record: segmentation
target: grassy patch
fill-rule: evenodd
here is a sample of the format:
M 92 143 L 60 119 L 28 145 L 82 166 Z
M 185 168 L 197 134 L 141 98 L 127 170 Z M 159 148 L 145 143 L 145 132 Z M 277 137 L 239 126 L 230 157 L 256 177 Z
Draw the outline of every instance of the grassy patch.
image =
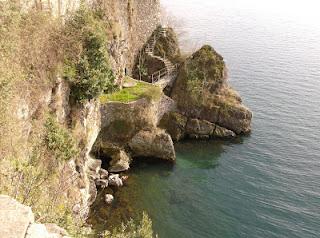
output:
M 133 87 L 127 88 L 125 88 L 119 91 L 109 94 L 105 94 L 101 96 L 100 95 L 100 100 L 102 103 L 113 102 L 120 102 L 127 103 L 135 101 L 139 99 L 145 98 L 151 101 L 155 101 L 159 100 L 162 94 L 161 88 L 157 86 L 148 83 L 142 82 L 137 81 L 137 85 Z

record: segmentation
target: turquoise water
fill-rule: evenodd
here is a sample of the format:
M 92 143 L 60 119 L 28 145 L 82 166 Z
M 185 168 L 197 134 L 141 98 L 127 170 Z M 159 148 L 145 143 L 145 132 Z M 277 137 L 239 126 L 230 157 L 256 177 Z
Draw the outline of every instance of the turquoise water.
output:
M 135 194 L 130 201 L 138 210 L 147 210 L 154 222 L 155 231 L 163 238 L 261 237 L 266 238 L 313 238 L 320 237 L 320 17 L 314 1 L 297 1 L 209 0 L 205 1 L 187 0 L 163 0 L 162 3 L 179 18 L 183 20 L 183 27 L 194 44 L 210 43 L 224 56 L 229 68 L 230 82 L 241 94 L 245 104 L 249 106 L 254 113 L 252 135 L 230 142 L 217 141 L 203 142 L 184 142 L 176 145 L 177 153 L 177 164 L 172 167 L 160 164 L 154 165 L 139 164 L 134 168 L 132 176 L 136 184 L 133 188 Z

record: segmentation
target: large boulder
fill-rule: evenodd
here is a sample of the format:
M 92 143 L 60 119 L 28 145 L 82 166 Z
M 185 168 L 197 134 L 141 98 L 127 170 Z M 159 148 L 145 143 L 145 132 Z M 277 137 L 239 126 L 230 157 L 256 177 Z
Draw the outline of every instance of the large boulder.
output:
M 112 159 L 110 162 L 109 172 L 115 173 L 120 172 L 127 171 L 130 167 L 130 163 L 131 159 L 130 158 L 126 152 L 122 150 L 119 150 L 118 152 L 112 155 Z
M 171 97 L 177 102 L 177 106 L 180 112 L 189 118 L 195 118 L 208 121 L 233 131 L 238 134 L 248 134 L 251 130 L 251 125 L 252 114 L 249 109 L 244 106 L 238 93 L 233 90 L 227 83 L 227 73 L 225 64 L 222 56 L 217 53 L 211 46 L 206 45 L 186 60 L 180 68 L 178 76 L 171 93 Z
M 134 136 L 129 144 L 129 148 L 130 147 L 134 156 L 139 157 L 152 157 L 166 160 L 171 161 L 175 161 L 175 152 L 173 142 L 169 134 L 168 134 L 163 130 L 159 129 L 155 129 L 149 131 L 143 130 L 138 133 Z

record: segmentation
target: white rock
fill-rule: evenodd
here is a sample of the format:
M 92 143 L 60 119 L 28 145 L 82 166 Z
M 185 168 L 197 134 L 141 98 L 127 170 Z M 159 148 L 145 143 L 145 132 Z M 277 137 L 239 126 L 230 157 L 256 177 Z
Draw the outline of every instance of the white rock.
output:
M 112 203 L 114 199 L 113 195 L 109 194 L 106 194 L 105 197 L 105 201 L 107 204 L 111 204 Z

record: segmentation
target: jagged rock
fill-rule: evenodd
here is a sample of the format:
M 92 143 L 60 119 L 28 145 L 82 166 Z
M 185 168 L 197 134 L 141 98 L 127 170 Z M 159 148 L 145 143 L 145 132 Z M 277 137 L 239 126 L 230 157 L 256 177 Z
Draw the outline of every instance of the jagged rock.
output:
M 213 132 L 215 128 L 215 124 L 212 123 L 208 121 L 204 120 L 193 119 L 189 119 L 186 126 L 186 133 L 190 135 L 207 136 L 209 137 Z
M 187 122 L 187 117 L 183 116 L 183 115 L 176 112 L 169 112 L 164 115 L 161 120 L 159 126 L 167 131 L 171 136 L 173 141 L 178 141 L 184 138 L 185 136 L 185 129 Z
M 110 186 L 114 186 L 119 187 L 123 186 L 123 183 L 120 177 L 119 178 L 119 174 L 112 174 L 111 176 L 110 174 L 108 181 Z
M 245 133 L 249 133 L 251 129 L 250 123 L 251 125 L 252 113 L 246 107 L 241 104 L 241 98 L 227 83 L 227 78 L 226 67 L 222 56 L 217 53 L 211 46 L 206 45 L 196 52 L 184 62 L 182 66 L 180 67 L 178 77 L 172 89 L 171 96 L 177 103 L 178 110 L 189 118 L 196 118 L 200 120 L 206 120 L 210 122 L 226 128 L 233 131 L 238 134 Z
M 113 195 L 109 194 L 106 194 L 105 197 L 105 201 L 107 204 L 111 204 L 112 203 L 114 199 Z
M 215 128 L 215 129 L 212 135 L 213 137 L 220 138 L 225 138 L 234 137 L 237 135 L 232 131 L 227 129 L 219 126 L 217 124 Z
M 118 172 L 122 172 L 128 170 L 130 167 L 130 163 L 131 159 L 130 158 L 125 151 L 121 150 L 120 151 L 112 156 L 112 161 L 111 159 L 110 164 L 109 171 L 112 172 L 116 173 Z
M 164 130 L 158 129 L 153 129 L 155 130 L 147 131 L 143 130 L 138 133 L 134 136 L 129 144 L 130 147 L 133 152 L 134 156 L 139 157 L 152 157 L 171 161 L 175 161 L 175 152 L 172 139 L 169 134 L 167 134 Z

